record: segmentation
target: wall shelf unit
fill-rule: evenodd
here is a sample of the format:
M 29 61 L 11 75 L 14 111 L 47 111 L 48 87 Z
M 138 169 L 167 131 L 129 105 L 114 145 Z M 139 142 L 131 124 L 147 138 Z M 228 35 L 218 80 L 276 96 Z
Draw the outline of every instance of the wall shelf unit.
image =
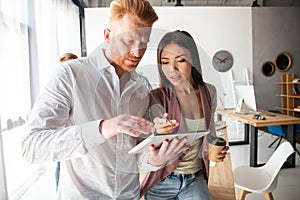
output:
M 295 81 L 298 75 L 294 74 L 282 74 L 281 77 L 281 81 L 275 83 L 281 85 L 281 94 L 279 94 L 275 95 L 281 98 L 281 106 L 276 108 L 283 110 L 282 111 L 282 113 L 291 116 L 296 116 L 294 117 L 300 116 L 300 106 L 298 103 L 298 99 L 300 99 L 300 95 L 298 87 L 300 86 L 300 81 Z

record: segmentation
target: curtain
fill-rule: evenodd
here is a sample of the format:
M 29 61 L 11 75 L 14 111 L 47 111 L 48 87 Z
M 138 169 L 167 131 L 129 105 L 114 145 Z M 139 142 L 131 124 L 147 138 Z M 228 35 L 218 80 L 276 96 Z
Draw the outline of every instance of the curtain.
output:
M 0 129 L 2 129 L 4 156 L 0 156 L 0 163 L 5 163 L 6 177 L 1 176 L 0 179 L 1 186 L 7 184 L 7 188 L 9 199 L 22 199 L 22 197 L 30 195 L 30 190 L 34 185 L 46 171 L 44 166 L 31 165 L 27 163 L 21 158 L 20 151 L 20 141 L 24 132 L 24 126 L 19 126 L 25 122 L 30 112 L 33 102 L 59 64 L 59 56 L 67 52 L 71 52 L 80 56 L 80 31 L 79 12 L 77 7 L 73 4 L 71 0 L 0 0 L 0 90 L 1 94 L 0 99 L 0 112 L 1 120 Z
M 21 9 L 27 1 L 22 0 L 0 0 L 0 42 L 1 46 L 0 57 L 1 62 L 0 73 L 0 89 L 1 95 L 0 102 L 1 124 L 3 129 L 5 130 L 22 123 L 26 117 L 30 109 L 29 86 L 29 73 L 28 50 L 28 37 L 26 24 L 27 24 L 26 18 L 27 14 L 27 9 Z
M 36 0 L 34 4 L 35 9 L 35 19 L 36 33 L 38 61 L 39 79 L 40 90 L 41 90 L 59 63 L 58 59 L 60 55 L 67 52 L 71 52 L 79 56 L 81 55 L 80 50 L 80 32 L 79 13 L 78 8 L 73 4 L 71 0 L 44 0 L 42 1 Z
M 0 0 L 0 42 L 1 46 L 0 57 L 1 62 L 0 73 L 0 90 L 1 94 L 0 103 L 0 109 L 2 129 L 7 130 L 23 124 L 27 118 L 34 101 L 59 63 L 58 59 L 60 55 L 67 52 L 71 52 L 80 56 L 80 27 L 78 7 L 73 4 L 71 0 Z

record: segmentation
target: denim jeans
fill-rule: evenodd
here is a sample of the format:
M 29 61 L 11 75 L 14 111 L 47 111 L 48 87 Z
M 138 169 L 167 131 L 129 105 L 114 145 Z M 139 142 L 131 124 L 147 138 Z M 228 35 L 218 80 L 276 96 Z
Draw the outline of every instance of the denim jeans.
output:
M 147 192 L 144 197 L 145 200 L 211 200 L 211 199 L 206 180 L 201 171 L 201 170 L 194 174 L 180 174 L 173 172 L 165 179 L 164 179 L 158 183 Z
M 58 189 L 59 180 L 60 172 L 60 162 L 57 162 L 56 171 L 55 172 L 56 186 L 56 192 Z

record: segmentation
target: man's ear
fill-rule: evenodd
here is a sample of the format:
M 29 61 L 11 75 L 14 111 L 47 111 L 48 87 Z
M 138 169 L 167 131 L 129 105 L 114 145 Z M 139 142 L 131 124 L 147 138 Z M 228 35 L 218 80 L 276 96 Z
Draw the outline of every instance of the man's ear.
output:
M 111 30 L 107 28 L 105 28 L 104 33 L 104 37 L 106 41 L 110 39 Z

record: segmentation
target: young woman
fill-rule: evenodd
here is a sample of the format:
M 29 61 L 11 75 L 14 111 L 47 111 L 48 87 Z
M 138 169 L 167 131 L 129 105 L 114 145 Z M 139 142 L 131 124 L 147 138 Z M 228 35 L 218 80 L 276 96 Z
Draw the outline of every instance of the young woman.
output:
M 214 86 L 204 82 L 201 73 L 200 59 L 195 41 L 189 33 L 184 31 L 174 31 L 166 34 L 159 43 L 157 53 L 158 65 L 161 87 L 151 91 L 152 97 L 152 101 L 159 104 L 164 107 L 166 112 L 165 117 L 173 122 L 170 126 L 166 120 L 155 120 L 155 126 L 158 133 L 193 131 L 210 129 L 212 135 L 215 135 L 214 122 L 214 114 L 216 106 L 216 90 Z M 207 158 L 207 136 L 195 141 L 191 144 L 190 151 L 177 160 L 158 171 L 148 173 L 142 183 L 141 188 L 141 193 L 146 200 L 171 199 L 183 199 L 181 200 L 191 199 L 195 200 L 199 199 L 211 199 L 207 185 L 209 162 Z M 218 161 L 221 161 L 225 158 L 228 146 L 218 156 Z

